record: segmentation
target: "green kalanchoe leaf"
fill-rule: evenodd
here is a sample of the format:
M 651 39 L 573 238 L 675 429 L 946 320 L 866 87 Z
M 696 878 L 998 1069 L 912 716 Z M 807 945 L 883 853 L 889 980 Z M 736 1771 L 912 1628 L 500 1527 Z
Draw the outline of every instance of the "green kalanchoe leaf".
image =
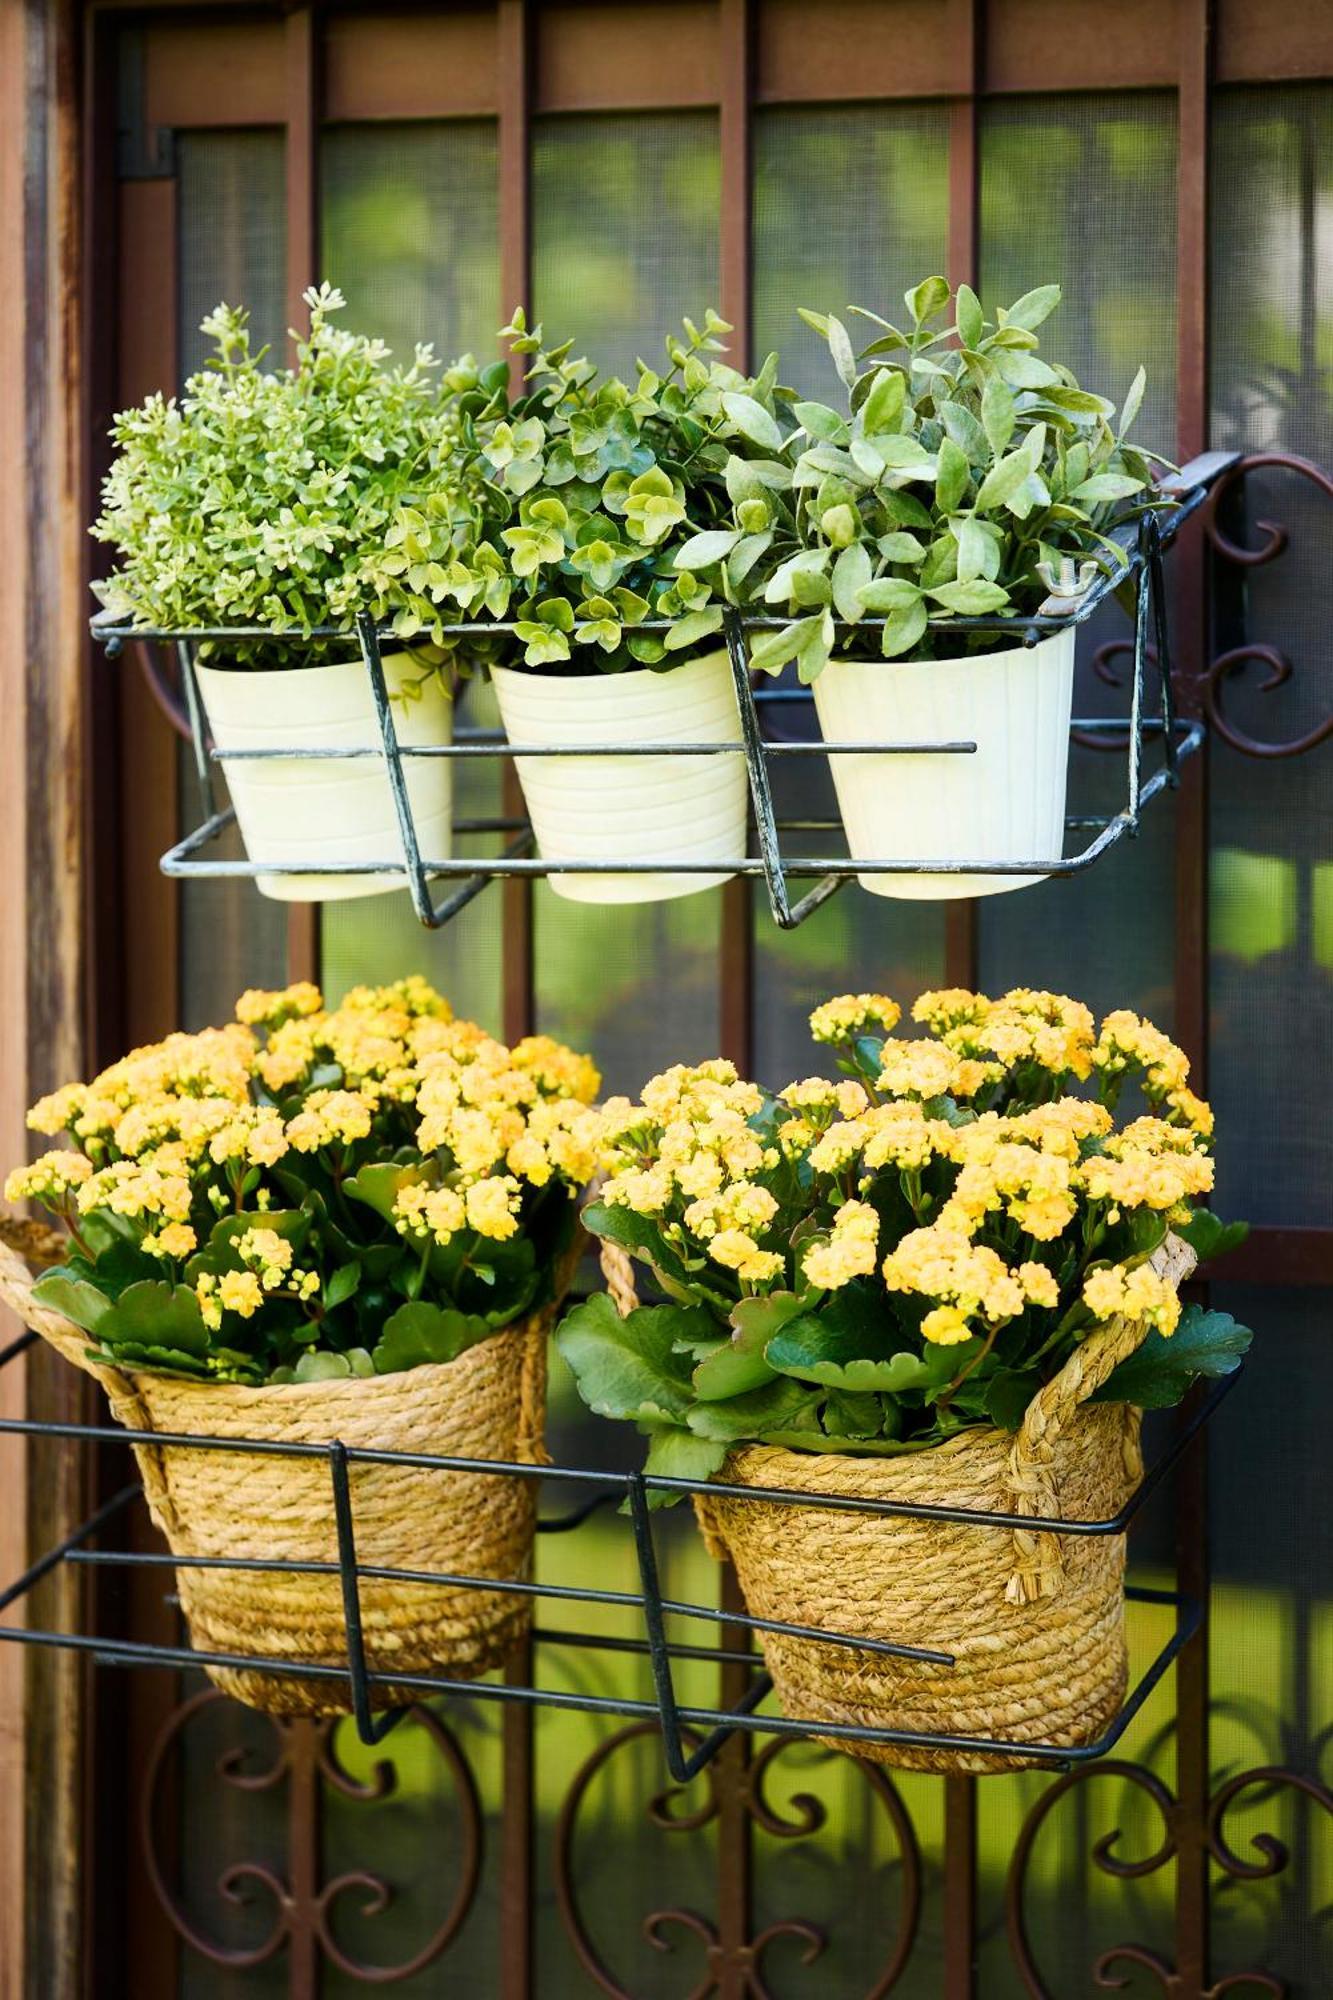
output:
M 396 1372 L 422 1365 L 449 1363 L 466 1350 L 489 1337 L 493 1329 L 487 1319 L 418 1299 L 401 1306 L 384 1322 L 383 1330 L 370 1355 L 375 1372 L 382 1374 Z M 303 1363 L 342 1357 L 311 1355 L 302 1358 Z M 313 1379 L 301 1376 L 298 1363 L 298 1379 Z
M 556 1345 L 575 1375 L 581 1397 L 597 1414 L 652 1424 L 686 1422 L 691 1410 L 690 1361 L 674 1344 L 683 1334 L 708 1319 L 702 1309 L 667 1306 L 640 1308 L 623 1318 L 608 1294 L 596 1294 L 566 1314 L 556 1331 Z
M 1174 1407 L 1199 1377 L 1218 1379 L 1231 1373 L 1241 1364 L 1253 1338 L 1252 1332 L 1226 1314 L 1191 1305 L 1184 1310 L 1175 1333 L 1167 1337 L 1153 1328 L 1137 1351 L 1122 1361 L 1092 1400 L 1099 1402 L 1123 1402 L 1146 1410 Z

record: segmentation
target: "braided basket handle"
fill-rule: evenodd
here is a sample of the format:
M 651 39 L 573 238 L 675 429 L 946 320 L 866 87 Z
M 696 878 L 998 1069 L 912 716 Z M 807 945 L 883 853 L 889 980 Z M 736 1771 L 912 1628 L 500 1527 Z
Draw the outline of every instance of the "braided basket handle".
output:
M 1053 1518 L 1060 1512 L 1053 1467 L 1056 1444 L 1085 1403 L 1105 1384 L 1121 1361 L 1135 1353 L 1148 1334 L 1148 1322 L 1120 1317 L 1108 1321 L 1078 1345 L 1058 1374 L 1040 1390 L 1029 1405 L 1010 1453 L 1007 1472 L 1016 1514 Z M 1020 1529 L 1014 1531 L 1014 1569 L 1006 1592 L 1011 1602 L 1029 1602 L 1060 1590 L 1064 1570 L 1061 1537 Z M 1177 1287 L 1187 1279 L 1197 1262 L 1194 1250 L 1180 1238 L 1170 1234 L 1150 1260 L 1150 1268 Z M 1125 1469 L 1131 1482 L 1142 1473 L 1135 1426 L 1130 1423 L 1124 1433 Z
M 623 1249 L 604 1238 L 600 1242 L 599 1263 L 608 1291 L 622 1318 L 626 1317 L 638 1308 L 639 1303 L 632 1259 Z

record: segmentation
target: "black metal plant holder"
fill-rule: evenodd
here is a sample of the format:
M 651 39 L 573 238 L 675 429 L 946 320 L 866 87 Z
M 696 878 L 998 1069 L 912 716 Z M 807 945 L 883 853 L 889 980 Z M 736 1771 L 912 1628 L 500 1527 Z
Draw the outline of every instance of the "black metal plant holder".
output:
M 420 922 L 431 929 L 443 926 L 495 878 L 658 873 L 763 876 L 774 921 L 785 930 L 796 926 L 854 877 L 881 874 L 1067 877 L 1089 868 L 1123 837 L 1136 835 L 1143 810 L 1162 790 L 1176 786 L 1179 765 L 1202 745 L 1203 724 L 1177 718 L 1173 705 L 1162 554 L 1238 455 L 1214 451 L 1200 456 L 1162 485 L 1160 503 L 1109 537 L 1119 554 L 1088 588 L 1062 605 L 1052 597 L 1038 614 L 1021 618 L 939 617 L 931 621 L 951 633 L 1004 634 L 1029 646 L 1067 626 L 1083 624 L 1122 585 L 1134 587 L 1133 671 L 1129 717 L 1076 718 L 1070 728 L 1081 737 L 1127 738 L 1126 803 L 1111 816 L 1069 816 L 1066 827 L 1090 836 L 1078 853 L 1002 862 L 957 857 L 926 860 L 783 855 L 782 832 L 837 832 L 837 819 L 782 820 L 776 815 L 771 782 L 771 763 L 787 757 L 975 755 L 976 742 L 850 743 L 771 741 L 762 732 L 761 711 L 776 703 L 811 700 L 809 689 L 752 689 L 745 634 L 781 626 L 787 619 L 725 613 L 723 632 L 734 676 L 741 730 L 740 742 L 579 745 L 577 749 L 509 743 L 498 731 L 460 729 L 449 745 L 400 746 L 381 660 L 381 642 L 389 637 L 363 612 L 352 630 L 332 626 L 279 632 L 255 626 L 139 630 L 98 617 L 93 631 L 113 655 L 130 639 L 175 644 L 188 716 L 200 798 L 201 824 L 162 857 L 163 873 L 180 878 L 253 878 L 307 873 L 309 866 L 224 858 L 211 851 L 235 815 L 217 800 L 212 764 L 278 758 L 293 760 L 383 758 L 395 805 L 402 853 L 369 862 L 318 863 L 320 875 L 402 877 Z M 739 750 L 746 758 L 757 850 L 728 860 L 664 857 L 615 861 L 551 860 L 535 855 L 528 822 L 505 817 L 460 819 L 453 829 L 457 835 L 505 837 L 497 856 L 422 856 L 403 760 L 569 757 L 710 756 Z M 194 651 L 199 642 L 337 640 L 357 643 L 370 680 L 380 741 L 350 748 L 274 747 L 219 752 L 210 746 L 194 671 Z M 450 634 L 462 639 L 512 631 L 512 625 L 492 622 L 451 624 Z M 1157 714 L 1148 713 L 1149 646 L 1155 650 L 1159 685 Z M 1145 747 L 1160 738 L 1162 762 L 1144 778 Z M 813 878 L 813 885 L 793 901 L 791 884 Z M 434 901 L 432 880 L 457 884 Z M 668 629 L 670 621 L 648 620 L 640 630 Z M 858 629 L 873 630 L 885 621 L 868 617 Z
M 1130 1599 L 1175 1610 L 1173 1628 L 1138 1679 L 1119 1714 L 1095 1742 L 1074 1748 L 1041 1742 L 874 1727 L 756 1713 L 772 1689 L 761 1654 L 686 1644 L 669 1636 L 668 1619 L 735 1627 L 951 1667 L 952 1655 L 913 1643 L 911 1634 L 875 1641 L 824 1626 L 776 1621 L 661 1595 L 649 1495 L 724 1494 L 760 1504 L 787 1505 L 1079 1537 L 1122 1535 L 1238 1379 L 1235 1373 L 1214 1385 L 1116 1514 L 1101 1520 L 1066 1520 L 918 1503 L 849 1498 L 661 1476 L 306 1443 L 245 1440 L 22 1419 L 0 1419 L 0 1434 L 64 1438 L 100 1447 L 128 1443 L 328 1460 L 338 1561 L 186 1556 L 89 1545 L 115 1523 L 140 1492 L 137 1482 L 124 1487 L 0 1592 L 0 1613 L 12 1608 L 60 1565 L 152 1569 L 202 1568 L 339 1578 L 345 1615 L 346 1664 L 317 1664 L 276 1654 L 219 1653 L 12 1624 L 0 1625 L 0 1641 L 77 1651 L 114 1666 L 241 1668 L 274 1676 L 327 1681 L 345 1692 L 360 1736 L 368 1746 L 381 1742 L 406 1711 L 400 1708 L 375 1711 L 378 1689 L 408 1690 L 421 1699 L 441 1694 L 656 1721 L 672 1779 L 684 1783 L 704 1769 L 735 1731 L 802 1737 L 833 1735 L 849 1744 L 889 1744 L 1024 1759 L 1062 1769 L 1108 1754 L 1201 1623 L 1201 1605 L 1180 1592 L 1130 1586 Z M 541 1534 L 574 1533 L 600 1508 L 619 1500 L 626 1514 L 641 1587 L 635 1592 L 362 1564 L 356 1554 L 352 1469 L 356 1464 L 403 1465 L 439 1474 L 443 1504 L 452 1474 L 516 1477 L 594 1490 L 566 1514 L 539 1521 Z M 643 1638 L 536 1627 L 537 1644 L 647 1655 L 655 1688 L 652 1701 L 572 1692 L 503 1680 L 470 1681 L 429 1674 L 373 1672 L 367 1664 L 360 1597 L 363 1578 L 634 1610 L 643 1617 Z M 747 1664 L 754 1677 L 731 1709 L 679 1705 L 673 1667 L 682 1660 Z M 9 1365 L 39 1337 L 28 1332 L 0 1354 L 0 1368 Z M 687 1740 L 701 1728 L 709 1733 L 691 1750 Z

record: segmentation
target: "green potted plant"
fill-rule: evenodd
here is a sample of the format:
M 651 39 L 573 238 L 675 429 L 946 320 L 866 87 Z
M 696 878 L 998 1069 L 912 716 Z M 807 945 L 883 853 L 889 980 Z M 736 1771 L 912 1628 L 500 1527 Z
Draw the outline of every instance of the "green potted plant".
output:
M 328 900 L 392 889 L 395 877 L 320 875 L 320 863 L 360 863 L 397 856 L 402 848 L 386 772 L 379 759 L 225 761 L 228 750 L 365 748 L 380 742 L 371 685 L 354 641 L 311 638 L 316 627 L 345 626 L 364 608 L 422 646 L 386 652 L 383 664 L 399 741 L 411 747 L 449 742 L 452 711 L 443 633 L 426 565 L 415 561 L 416 520 L 427 519 L 446 541 L 468 538 L 467 467 L 458 452 L 458 397 L 479 381 L 469 356 L 438 382 L 432 352 L 423 346 L 406 368 L 393 366 L 383 344 L 337 326 L 343 295 L 327 285 L 306 294 L 311 323 L 291 368 L 265 367 L 266 352 L 252 353 L 246 312 L 222 305 L 202 323 L 216 350 L 178 399 L 156 395 L 115 418 L 116 451 L 93 534 L 117 550 L 118 567 L 97 589 L 108 616 L 138 629 L 257 627 L 254 639 L 201 643 L 196 673 L 213 740 L 223 756 L 240 829 L 250 859 L 304 872 L 259 877 L 259 888 L 272 897 Z M 422 854 L 443 859 L 452 845 L 450 760 L 408 758 L 407 777 Z M 306 635 L 270 640 L 266 631 Z
M 1193 1264 L 1238 1239 L 1200 1205 L 1213 1180 L 1210 1110 L 1189 1092 L 1184 1055 L 1135 1014 L 1111 1013 L 1097 1030 L 1086 1008 L 1062 996 L 1016 990 L 999 999 L 952 990 L 923 994 L 912 1010 L 925 1035 L 895 1037 L 898 1008 L 882 995 L 840 996 L 815 1011 L 812 1029 L 836 1054 L 843 1079 L 806 1078 L 773 1097 L 721 1062 L 666 1071 L 640 1097 L 606 1104 L 608 1181 L 583 1220 L 601 1240 L 617 1298 L 599 1294 L 566 1314 L 556 1340 L 592 1410 L 636 1425 L 648 1438 L 648 1472 L 837 1500 L 903 1502 L 1048 1519 L 1114 1516 L 1139 1473 L 1139 1410 L 1172 1405 L 1196 1378 L 1234 1369 L 1251 1336 L 1223 1314 L 1182 1306 L 1177 1289 Z M 952 1654 L 952 1668 L 770 1633 L 761 1641 L 788 1713 L 820 1721 L 1069 1746 L 1097 1739 L 1124 1697 L 1123 1537 L 1070 1537 L 718 1494 L 696 1501 L 711 1548 L 731 1555 L 752 1614 Z M 925 1768 L 997 1768 L 993 1754 L 855 1745 L 859 1753 Z M 631 1267 L 647 1271 L 661 1303 L 636 1304 Z M 1119 1110 L 1127 1082 L 1147 1103 L 1143 1116 Z
M 516 354 L 531 357 L 521 393 L 512 402 L 500 395 L 475 422 L 470 439 L 489 481 L 476 542 L 447 573 L 458 615 L 514 621 L 515 631 L 481 643 L 511 742 L 576 752 L 581 745 L 739 742 L 734 680 L 720 634 L 725 596 L 700 574 L 712 565 L 719 536 L 731 545 L 733 460 L 753 450 L 734 420 L 772 388 L 776 359 L 756 384 L 718 359 L 727 326 L 710 310 L 701 329 L 686 320 L 683 337 L 666 341 L 667 367 L 659 374 L 641 363 L 635 384 L 604 378 L 566 345 L 548 349 L 520 312 L 504 331 Z M 515 758 L 541 854 L 557 861 L 735 860 L 745 850 L 746 776 L 743 756 L 738 752 L 716 756 Z M 553 874 L 551 887 L 568 898 L 598 902 L 649 901 L 689 894 L 727 879 L 725 867 L 713 873 Z
M 74 1140 L 8 1177 L 7 1199 L 42 1203 L 64 1230 L 37 1282 L 14 1250 L 0 1247 L 0 1298 L 105 1388 L 116 1418 L 137 1432 L 541 1462 L 546 1331 L 576 1254 L 576 1191 L 594 1168 L 599 1121 L 593 1065 L 543 1036 L 503 1048 L 414 977 L 384 989 L 356 989 L 331 1010 L 312 986 L 243 996 L 231 1026 L 170 1037 L 35 1105 L 29 1124 Z M 339 1555 L 328 1454 L 284 1456 L 139 1442 L 135 1447 L 151 1511 L 177 1557 L 252 1558 L 252 1570 L 181 1566 L 177 1585 L 195 1646 L 204 1653 L 339 1666 L 348 1656 L 339 1575 L 266 1572 L 265 1560 L 336 1564 Z M 353 1459 L 349 1475 L 359 1560 L 370 1565 L 514 1580 L 528 1575 L 535 1515 L 535 1485 L 517 1476 L 440 1472 Z M 369 1668 L 472 1677 L 495 1665 L 525 1626 L 522 1596 L 365 1577 L 360 1588 Z M 347 1708 L 344 1684 L 237 1664 L 208 1669 L 236 1697 L 274 1712 L 331 1713 Z
M 869 312 L 875 336 L 858 356 L 843 322 L 828 314 L 802 314 L 827 338 L 841 390 L 837 406 L 770 391 L 759 414 L 774 465 L 728 478 L 738 500 L 730 538 L 715 534 L 716 567 L 701 566 L 704 579 L 741 596 L 749 611 L 786 619 L 754 640 L 753 665 L 775 673 L 791 661 L 813 689 L 822 731 L 831 743 L 975 741 L 976 754 L 879 758 L 863 753 L 830 760 L 852 858 L 1018 861 L 1062 854 L 1075 634 L 1070 627 L 1026 645 L 1002 633 L 951 630 L 951 619 L 1059 613 L 1113 557 L 1106 529 L 1142 505 L 1152 479 L 1149 457 L 1125 443 L 1145 388 L 1141 369 L 1120 412 L 1039 353 L 1038 330 L 1060 302 L 1059 286 L 1040 286 L 988 321 L 974 292 L 931 277 L 907 293 L 904 330 Z M 864 888 L 882 896 L 932 898 L 999 893 L 1041 877 L 891 873 L 860 876 Z M 767 515 L 766 539 L 756 555 L 752 529 L 759 510 Z

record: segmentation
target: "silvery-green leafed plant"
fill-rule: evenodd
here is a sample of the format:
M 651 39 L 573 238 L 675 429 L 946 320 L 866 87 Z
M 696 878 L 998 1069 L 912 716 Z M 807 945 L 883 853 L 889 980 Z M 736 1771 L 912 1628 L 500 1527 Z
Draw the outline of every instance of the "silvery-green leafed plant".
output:
M 677 567 L 755 614 L 790 614 L 788 623 L 755 637 L 753 664 L 773 672 L 795 660 L 801 680 L 814 681 L 835 649 L 835 617 L 855 628 L 836 637 L 837 650 L 854 657 L 925 658 L 1003 643 L 992 634 L 949 633 L 948 618 L 1033 614 L 1072 560 L 1108 563 L 1107 528 L 1141 508 L 1152 480 L 1151 457 L 1124 443 L 1146 387 L 1141 368 L 1120 408 L 1081 387 L 1069 369 L 1040 356 L 1037 330 L 1061 301 L 1056 284 L 1033 289 L 989 322 L 975 293 L 934 276 L 905 294 L 909 324 L 902 330 L 876 314 L 855 309 L 876 333 L 859 355 L 839 318 L 805 311 L 802 316 L 826 338 L 842 390 L 839 407 L 773 390 L 724 397 L 727 417 L 761 459 L 730 458 L 724 476 L 734 508 L 725 528 L 706 521 L 675 555 Z
M 723 575 L 697 576 L 681 558 L 699 528 L 725 530 L 732 514 L 731 469 L 757 453 L 730 410 L 760 409 L 776 392 L 777 356 L 752 380 L 721 360 L 727 325 L 710 309 L 700 327 L 686 318 L 682 335 L 666 339 L 666 366 L 659 371 L 640 361 L 634 384 L 598 372 L 567 343 L 553 345 L 519 313 L 502 332 L 528 369 L 521 392 L 512 400 L 501 390 L 482 411 L 467 410 L 467 450 L 485 477 L 484 497 L 475 544 L 463 555 L 449 555 L 444 532 L 424 539 L 422 552 L 434 565 L 427 584 L 446 619 L 514 620 L 516 633 L 472 642 L 478 656 L 553 674 L 672 668 L 720 630 L 726 603 L 735 599 Z M 668 629 L 644 629 L 659 619 L 671 621 Z
M 116 418 L 112 435 L 118 450 L 103 491 L 103 513 L 91 532 L 118 550 L 119 566 L 97 591 L 107 609 L 142 629 L 254 625 L 277 631 L 349 624 L 360 608 L 398 621 L 399 630 L 445 638 L 429 587 L 435 573 L 411 556 L 412 521 L 429 520 L 437 547 L 470 544 L 469 466 L 459 451 L 461 398 L 489 394 L 492 384 L 468 356 L 440 376 L 431 348 L 419 345 L 408 367 L 393 366 L 385 344 L 337 326 L 343 295 L 328 285 L 309 291 L 310 333 L 297 343 L 295 367 L 265 368 L 266 351 L 252 352 L 246 312 L 222 304 L 201 323 L 216 345 L 210 363 L 190 378 L 180 399 L 155 395 Z M 266 641 L 204 645 L 233 664 L 274 668 L 318 663 L 324 647 Z

